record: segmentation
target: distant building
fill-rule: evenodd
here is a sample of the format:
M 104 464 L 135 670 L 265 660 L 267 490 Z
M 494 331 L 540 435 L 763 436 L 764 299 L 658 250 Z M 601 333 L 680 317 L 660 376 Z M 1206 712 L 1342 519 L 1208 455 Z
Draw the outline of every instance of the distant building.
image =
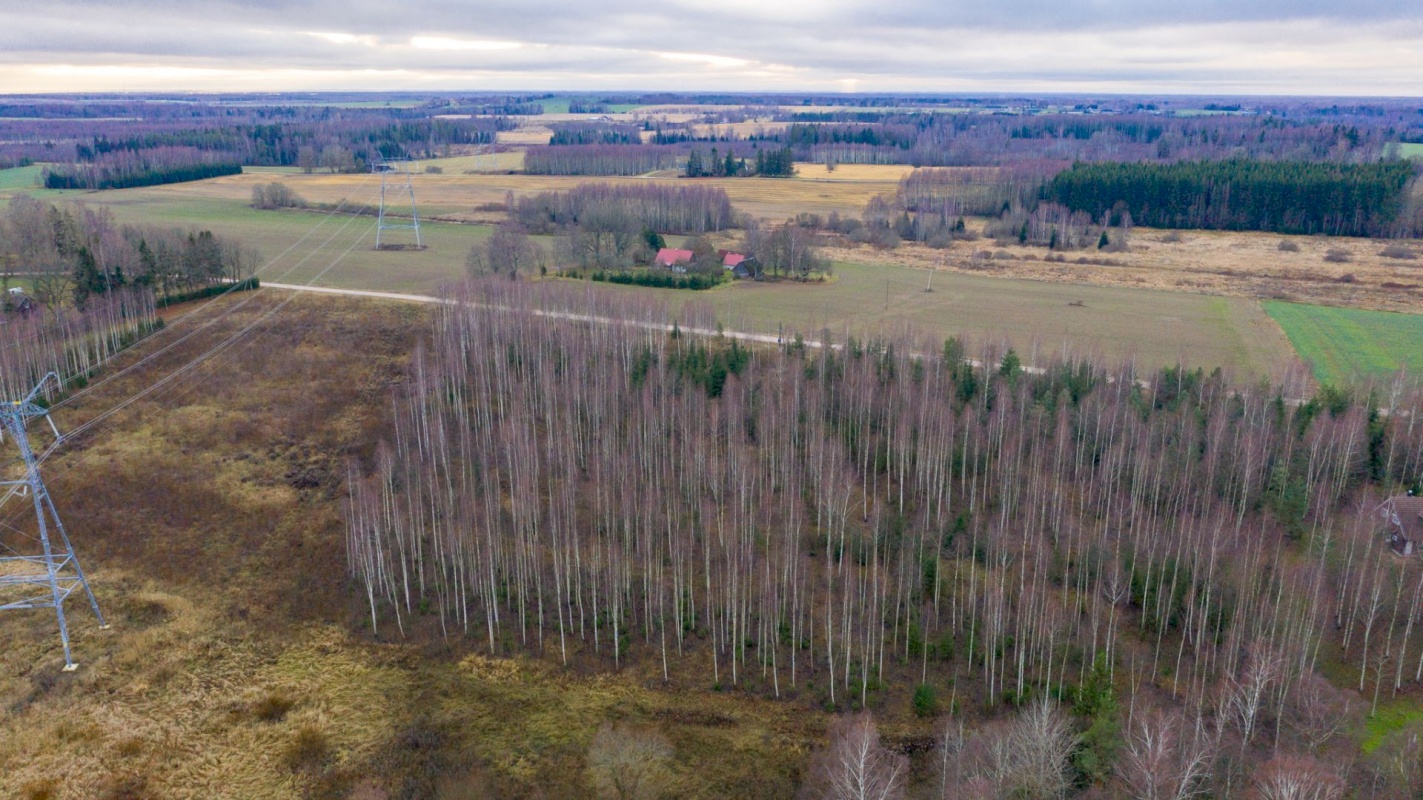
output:
M 661 248 L 654 259 L 655 266 L 668 268 L 675 272 L 686 272 L 687 266 L 692 262 L 693 254 L 691 250 L 671 248 Z
M 22 288 L 12 287 L 8 291 L 4 299 L 4 304 L 14 311 L 23 312 L 27 312 L 35 308 L 36 303 Z
M 1392 549 L 1399 555 L 1410 556 L 1417 554 L 1423 547 L 1423 498 L 1411 494 L 1391 497 L 1378 507 L 1385 521 L 1385 533 Z
M 755 257 L 726 250 L 721 250 L 717 252 L 721 259 L 725 269 L 731 271 L 734 276 L 739 279 L 754 277 L 757 264 Z

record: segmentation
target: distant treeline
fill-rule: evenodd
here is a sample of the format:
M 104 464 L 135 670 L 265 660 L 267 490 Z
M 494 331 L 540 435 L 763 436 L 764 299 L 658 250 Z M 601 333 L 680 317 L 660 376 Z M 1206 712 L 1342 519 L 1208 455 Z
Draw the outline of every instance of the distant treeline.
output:
M 193 179 L 179 176 L 194 164 L 231 164 L 360 170 L 377 158 L 426 158 L 457 153 L 461 147 L 492 143 L 498 131 L 515 128 L 516 123 L 507 117 L 433 118 L 428 110 L 393 108 L 339 108 L 316 106 L 234 106 L 212 103 L 113 102 L 98 106 L 109 114 L 98 117 L 88 115 L 89 106 L 79 101 L 61 101 L 35 109 L 40 119 L 0 117 L 0 164 L 22 164 L 27 160 L 67 165 L 53 170 L 60 187 L 98 188 L 102 179 L 79 175 L 82 169 L 69 169 L 68 164 L 97 165 L 97 171 L 123 173 L 114 185 L 131 186 L 138 175 L 146 183 Z M 175 163 L 173 153 L 199 154 Z M 147 167 L 133 168 L 133 162 L 148 163 Z M 211 177 L 199 170 L 196 177 Z
M 699 149 L 694 148 L 688 153 L 683 171 L 685 177 L 736 177 L 751 176 L 774 177 L 789 177 L 795 174 L 795 160 L 793 151 L 788 147 L 767 150 L 757 148 L 754 160 L 748 160 L 744 152 L 740 155 L 728 145 L 723 156 L 715 146 L 707 156 Z
M 547 192 L 521 198 L 510 209 L 510 217 L 530 233 L 550 234 L 571 226 L 606 228 L 617 222 L 617 227 L 639 236 L 644 229 L 673 234 L 696 234 L 725 230 L 734 224 L 733 208 L 725 191 L 719 188 L 654 184 L 643 185 L 582 184 L 567 192 Z
M 575 145 L 620 145 L 641 144 L 641 130 L 638 126 L 625 124 L 587 123 L 575 123 L 556 126 L 550 141 L 550 145 L 560 146 Z
M 242 173 L 241 163 L 220 160 L 221 156 L 190 148 L 163 147 L 140 151 L 114 151 L 84 163 L 54 166 L 44 169 L 44 187 L 50 189 L 113 189 L 139 187 L 199 180 Z
M 1045 189 L 1044 198 L 1095 217 L 1126 209 L 1137 224 L 1154 227 L 1276 231 L 1281 233 L 1368 236 L 1397 235 L 1406 200 L 1406 189 L 1415 174 L 1415 167 L 1404 160 L 1359 164 L 1235 159 L 1164 164 L 1134 163 L 1079 163 L 1056 176 Z
M 1014 107 L 987 105 L 994 113 L 935 113 L 932 109 L 900 108 L 788 114 L 753 108 L 721 109 L 690 122 L 650 122 L 653 144 L 749 141 L 792 147 L 796 160 L 823 163 L 903 164 L 918 166 L 1002 166 L 1028 161 L 1087 162 L 1161 162 L 1239 159 L 1360 163 L 1381 159 L 1391 143 L 1423 136 L 1423 115 L 1404 103 L 1352 108 L 1322 108 L 1306 103 L 1282 103 L 1249 111 L 1188 116 L 1164 116 L 1154 104 L 1120 104 L 1112 110 L 1095 103 L 1080 104 L 1080 113 L 1045 113 L 1028 101 Z M 792 121 L 782 129 L 772 125 L 739 135 L 721 123 L 753 120 L 764 121 L 768 118 Z M 967 107 L 985 107 L 984 102 L 965 100 Z
M 678 147 L 653 145 L 571 144 L 572 145 L 531 147 L 525 154 L 524 169 L 527 174 L 593 176 L 638 175 L 657 170 L 682 168 L 684 152 Z

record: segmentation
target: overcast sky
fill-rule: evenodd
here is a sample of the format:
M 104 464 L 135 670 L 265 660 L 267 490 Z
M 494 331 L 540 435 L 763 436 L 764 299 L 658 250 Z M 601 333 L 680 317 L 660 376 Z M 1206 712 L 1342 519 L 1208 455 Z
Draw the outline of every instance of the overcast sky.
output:
M 664 0 L 493 0 L 471 1 L 284 0 L 0 0 L 0 92 L 117 91 L 449 90 L 560 89 L 943 92 L 1036 91 L 1214 94 L 1423 95 L 1423 0 L 954 0 Z

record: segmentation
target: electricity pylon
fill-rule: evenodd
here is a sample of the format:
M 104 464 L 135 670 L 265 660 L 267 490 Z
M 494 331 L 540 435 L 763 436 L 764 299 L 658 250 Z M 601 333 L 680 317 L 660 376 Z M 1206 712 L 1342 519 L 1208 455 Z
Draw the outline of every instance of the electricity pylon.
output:
M 410 162 L 403 159 L 377 161 L 372 168 L 381 175 L 381 189 L 376 240 L 376 250 L 387 245 L 382 240 L 384 231 L 395 229 L 412 230 L 415 238 L 414 249 L 423 249 L 415 200 Z M 403 203 L 404 197 L 408 196 L 411 216 L 409 222 L 389 222 L 386 215 L 388 194 L 393 195 L 392 199 Z
M 43 552 L 36 554 L 24 554 L 9 548 L 14 555 L 0 557 L 0 611 L 19 609 L 54 608 L 63 645 L 66 672 L 75 670 L 77 665 L 72 658 L 63 602 L 71 592 L 82 587 L 103 631 L 108 628 L 68 538 L 67 533 L 40 475 L 38 459 L 29 442 L 26 427 L 29 420 L 43 416 L 59 442 L 62 437 L 46 409 L 36 402 L 46 384 L 53 379 L 58 386 L 58 376 L 50 372 L 24 399 L 0 404 L 0 441 L 7 432 L 18 446 L 25 473 L 24 480 L 0 481 L 0 488 L 10 487 L 6 496 L 28 495 L 33 502 L 39 536 L 37 541 Z M 51 540 L 52 532 L 58 532 L 58 542 Z

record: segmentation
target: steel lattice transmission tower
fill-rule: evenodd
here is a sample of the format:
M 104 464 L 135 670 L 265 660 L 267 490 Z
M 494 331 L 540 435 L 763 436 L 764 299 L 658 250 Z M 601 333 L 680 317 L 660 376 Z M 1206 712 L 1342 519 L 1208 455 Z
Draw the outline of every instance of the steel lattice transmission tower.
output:
M 72 658 L 63 603 L 70 593 L 82 587 L 102 629 L 108 628 L 72 547 L 63 524 L 41 477 L 37 457 L 28 439 L 26 427 L 31 418 L 44 417 L 59 442 L 62 438 L 47 410 L 36 401 L 51 378 L 58 384 L 58 376 L 51 372 L 23 400 L 0 403 L 0 441 L 7 433 L 17 444 L 24 467 L 24 479 L 0 482 L 0 488 L 9 487 L 7 496 L 26 495 L 32 500 L 37 523 L 40 554 L 26 554 L 10 549 L 11 554 L 0 558 L 0 611 L 20 609 L 53 608 L 57 618 L 64 651 L 65 663 L 64 671 L 73 671 L 77 666 Z
M 423 249 L 412 179 L 411 164 L 407 159 L 394 159 L 375 162 L 372 169 L 381 175 L 381 189 L 376 242 L 376 249 L 409 249 L 409 244 L 391 245 L 383 241 L 383 233 L 388 230 L 412 230 L 414 235 L 414 249 Z M 387 207 L 393 201 L 403 205 L 407 196 L 410 208 L 410 222 L 393 222 L 387 220 Z

